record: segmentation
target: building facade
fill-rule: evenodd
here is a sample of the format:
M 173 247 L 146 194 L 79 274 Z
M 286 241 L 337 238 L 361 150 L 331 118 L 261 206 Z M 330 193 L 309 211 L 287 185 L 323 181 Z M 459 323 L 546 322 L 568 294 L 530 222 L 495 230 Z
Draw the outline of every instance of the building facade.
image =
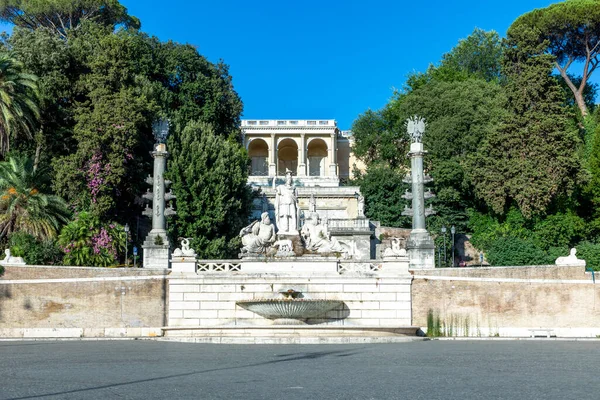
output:
M 251 160 L 250 182 L 258 185 L 265 186 L 275 177 L 284 176 L 288 169 L 303 186 L 338 187 L 341 179 L 346 180 L 351 177 L 353 167 L 363 168 L 362 163 L 356 159 L 352 153 L 352 137 L 349 131 L 340 131 L 335 120 L 242 120 L 242 131 L 245 145 Z

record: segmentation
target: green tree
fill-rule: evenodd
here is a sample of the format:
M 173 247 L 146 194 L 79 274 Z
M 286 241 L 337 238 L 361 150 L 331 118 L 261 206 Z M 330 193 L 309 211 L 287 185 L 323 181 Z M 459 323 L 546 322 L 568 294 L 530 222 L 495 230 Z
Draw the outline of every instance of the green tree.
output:
M 68 154 L 76 145 L 73 139 L 73 127 L 75 123 L 73 113 L 75 85 L 80 70 L 71 53 L 68 43 L 47 29 L 40 29 L 32 30 L 15 27 L 11 36 L 7 39 L 6 46 L 13 56 L 23 64 L 25 71 L 38 77 L 40 119 L 38 128 L 34 135 L 34 141 L 18 141 L 15 148 L 20 152 L 30 154 L 34 157 L 36 165 L 40 163 L 49 164 L 52 158 Z
M 585 101 L 584 92 L 589 80 L 600 61 L 600 8 L 597 0 L 570 0 L 554 4 L 548 7 L 534 10 L 519 17 L 510 27 L 509 31 L 527 30 L 531 32 L 535 41 L 541 45 L 540 51 L 554 55 L 553 64 L 559 71 L 572 93 L 582 115 L 587 116 L 589 112 Z M 583 63 L 583 74 L 578 86 L 569 74 L 569 70 L 575 63 Z
M 21 134 L 31 138 L 37 126 L 39 115 L 39 109 L 37 103 L 38 98 L 37 83 L 37 79 L 34 75 L 23 72 L 23 65 L 5 53 L 0 53 L 0 154 L 4 155 L 9 151 L 11 139 L 14 139 Z
M 33 161 L 28 158 L 16 156 L 0 163 L 0 213 L 0 240 L 17 231 L 27 233 L 39 239 L 47 239 L 55 237 L 60 230 L 61 226 L 69 221 L 70 213 L 65 202 L 60 197 L 44 193 L 45 184 L 47 177 L 47 171 L 42 168 L 34 169 Z
M 93 21 L 100 24 L 109 26 L 122 25 L 138 29 L 140 25 L 139 19 L 128 15 L 126 8 L 116 0 L 1 0 L 0 5 L 0 20 L 9 23 L 32 30 L 40 28 L 45 28 L 66 39 L 69 30 L 78 30 L 85 21 Z
M 191 245 L 202 258 L 236 257 L 240 245 L 238 234 L 242 227 L 246 225 L 250 210 L 251 192 L 247 184 L 247 175 L 248 159 L 244 148 L 236 142 L 216 135 L 211 125 L 201 122 L 191 122 L 180 132 L 175 132 L 169 139 L 169 148 L 172 155 L 168 164 L 168 177 L 172 182 L 172 189 L 177 198 L 177 215 L 169 227 L 171 238 L 192 237 Z
M 405 227 L 409 227 L 411 223 L 410 217 L 402 216 L 401 214 L 406 203 L 401 197 L 410 186 L 402 181 L 404 174 L 397 169 L 393 169 L 387 163 L 372 163 L 368 165 L 365 175 L 359 175 L 355 181 L 360 187 L 361 193 L 365 198 L 365 215 L 370 218 L 378 221 L 384 226 Z
M 409 93 L 432 81 L 454 82 L 470 79 L 481 79 L 489 82 L 501 80 L 501 64 L 503 53 L 503 45 L 500 37 L 496 31 L 485 31 L 476 27 L 473 32 L 466 38 L 461 40 L 451 51 L 443 55 L 439 65 L 430 65 L 425 73 L 417 72 L 409 75 L 404 86 L 404 92 Z
M 527 218 L 546 213 L 550 205 L 561 196 L 568 196 L 576 185 L 581 167 L 577 154 L 580 141 L 575 129 L 570 126 L 563 93 L 555 78 L 551 75 L 554 65 L 554 56 L 544 53 L 548 43 L 539 43 L 535 31 L 530 28 L 514 24 L 509 31 L 503 69 L 507 81 L 505 86 L 507 115 L 499 126 L 483 141 L 479 152 L 470 157 L 470 166 L 476 194 L 481 198 L 497 213 L 503 214 L 514 202 Z

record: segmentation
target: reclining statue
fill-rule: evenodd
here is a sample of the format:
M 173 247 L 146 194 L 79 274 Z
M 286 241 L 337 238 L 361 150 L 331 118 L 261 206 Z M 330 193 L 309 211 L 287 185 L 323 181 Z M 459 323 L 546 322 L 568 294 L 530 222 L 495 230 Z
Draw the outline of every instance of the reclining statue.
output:
M 276 241 L 275 227 L 271 222 L 268 212 L 262 212 L 260 221 L 256 220 L 246 227 L 241 230 L 239 235 L 241 238 L 243 247 L 241 249 L 242 254 L 259 254 L 266 253 Z

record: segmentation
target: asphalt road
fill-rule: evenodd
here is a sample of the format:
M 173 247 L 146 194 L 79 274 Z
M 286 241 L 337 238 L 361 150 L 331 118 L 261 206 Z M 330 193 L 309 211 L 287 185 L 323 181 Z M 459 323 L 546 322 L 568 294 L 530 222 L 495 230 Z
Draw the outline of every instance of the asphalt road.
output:
M 0 399 L 295 399 L 522 399 L 600 399 L 600 341 L 575 342 L 541 341 L 433 341 L 366 345 L 219 345 L 149 341 L 122 341 L 0 342 Z

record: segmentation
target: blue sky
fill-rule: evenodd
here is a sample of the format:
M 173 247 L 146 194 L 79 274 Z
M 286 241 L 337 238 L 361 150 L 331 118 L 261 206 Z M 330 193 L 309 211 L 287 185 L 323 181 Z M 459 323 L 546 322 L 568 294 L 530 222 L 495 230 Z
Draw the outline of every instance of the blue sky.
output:
M 235 88 L 244 102 L 244 118 L 285 119 L 336 119 L 341 129 L 349 129 L 354 119 L 367 109 L 379 109 L 388 101 L 394 88 L 401 88 L 410 71 L 424 71 L 430 63 L 437 63 L 441 57 L 477 27 L 487 30 L 497 30 L 503 37 L 508 27 L 518 16 L 535 8 L 545 7 L 557 1 L 535 0 L 476 1 L 472 0 L 448 1 L 395 1 L 391 0 L 349 1 L 306 0 L 293 2 L 264 0 L 260 1 L 121 0 L 130 13 L 141 19 L 143 30 L 162 39 L 193 44 L 211 61 L 222 59 L 229 65 Z M 600 76 L 594 76 L 594 82 L 600 82 Z

